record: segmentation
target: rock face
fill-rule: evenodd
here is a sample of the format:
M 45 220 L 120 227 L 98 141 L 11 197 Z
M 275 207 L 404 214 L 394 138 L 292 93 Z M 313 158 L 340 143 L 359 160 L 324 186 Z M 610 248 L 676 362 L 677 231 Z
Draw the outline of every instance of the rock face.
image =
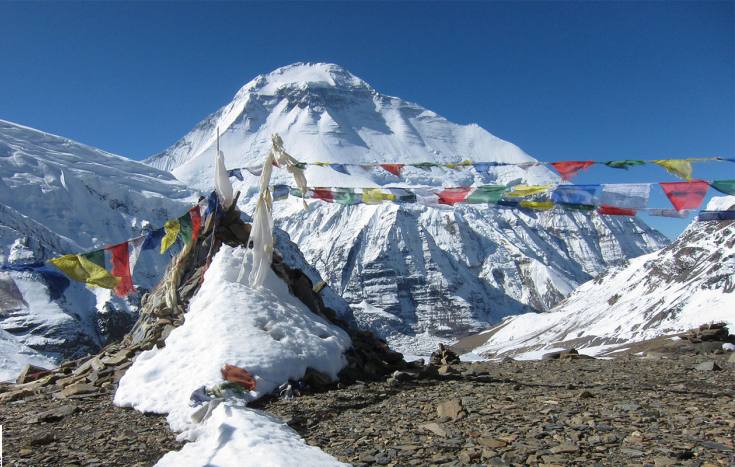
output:
M 167 219 L 182 215 L 194 201 L 193 192 L 167 173 L 61 137 L 0 120 L 0 381 L 14 378 L 26 362 L 48 367 L 63 358 L 75 358 L 97 350 L 107 342 L 120 338 L 134 321 L 135 299 L 128 302 L 110 297 L 109 291 L 93 291 L 68 280 L 51 266 L 44 272 L 27 267 L 63 254 L 83 252 L 122 241 L 142 232 L 147 223 L 159 228 Z M 150 289 L 160 277 L 169 258 L 147 250 L 141 257 L 135 272 L 135 283 Z M 8 292 L 1 284 L 11 280 L 17 286 L 21 300 L 12 303 L 7 300 Z
M 484 328 L 506 316 L 532 310 L 547 311 L 580 284 L 627 259 L 652 251 L 664 245 L 665 238 L 638 220 L 593 216 L 580 213 L 546 214 L 462 206 L 449 210 L 413 205 L 363 205 L 343 207 L 315 201 L 306 211 L 300 201 L 292 200 L 275 205 L 274 217 L 328 283 L 349 302 L 359 323 L 404 350 L 427 355 L 441 340 Z M 281 134 L 287 150 L 300 160 L 351 163 L 388 162 L 454 162 L 465 159 L 480 161 L 529 162 L 535 160 L 513 144 L 501 140 L 476 125 L 457 125 L 419 105 L 379 93 L 368 84 L 335 64 L 295 64 L 258 77 L 243 87 L 228 104 L 207 118 L 174 145 L 147 161 L 195 187 L 209 187 L 217 127 L 222 133 L 220 141 L 229 167 L 260 165 L 269 148 L 271 133 Z M 544 167 L 536 166 L 526 170 L 514 166 L 496 167 L 486 171 L 405 168 L 400 178 L 380 169 L 349 168 L 350 176 L 325 167 L 309 167 L 306 174 L 310 186 L 455 186 L 489 183 L 556 183 L 560 178 Z M 249 175 L 240 183 L 244 210 L 252 210 L 256 178 Z M 273 182 L 294 184 L 284 171 L 275 170 Z
M 510 319 L 472 339 L 471 345 L 458 344 L 465 352 L 471 350 L 489 355 L 520 354 L 536 357 L 553 349 L 574 347 L 588 353 L 603 352 L 632 343 L 685 332 L 693 328 L 697 329 L 674 338 L 705 346 L 712 340 L 728 341 L 728 333 L 735 334 L 735 256 L 735 221 L 693 222 L 671 245 L 654 253 L 630 260 L 627 266 L 616 268 L 583 285 L 549 313 L 521 315 Z M 735 197 L 731 197 L 724 208 L 735 206 Z M 723 199 L 713 198 L 712 204 L 722 203 Z

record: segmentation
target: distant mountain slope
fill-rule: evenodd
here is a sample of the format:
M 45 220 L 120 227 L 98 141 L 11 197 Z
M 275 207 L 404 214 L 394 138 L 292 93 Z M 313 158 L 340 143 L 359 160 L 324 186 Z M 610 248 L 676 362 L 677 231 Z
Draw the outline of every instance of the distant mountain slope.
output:
M 637 219 L 590 216 L 578 213 L 548 214 L 475 207 L 440 209 L 422 206 L 366 205 L 342 207 L 315 201 L 304 211 L 300 201 L 292 200 L 275 205 L 274 214 L 277 221 L 299 245 L 307 260 L 352 304 L 356 319 L 406 351 L 426 354 L 437 340 L 482 329 L 510 314 L 550 308 L 580 284 L 627 259 L 658 249 L 666 243 L 666 238 Z M 477 125 L 458 125 L 419 105 L 379 93 L 368 84 L 337 65 L 299 63 L 257 77 L 239 90 L 232 101 L 205 119 L 179 141 L 146 162 L 156 167 L 171 170 L 178 179 L 198 188 L 210 187 L 217 128 L 221 133 L 221 145 L 229 168 L 261 164 L 269 149 L 273 132 L 282 135 L 287 150 L 300 160 L 350 163 L 399 162 L 455 162 L 459 160 L 525 162 L 536 160 L 511 143 L 499 139 Z M 458 170 L 406 168 L 401 179 L 381 169 L 350 168 L 350 176 L 329 168 L 309 166 L 307 176 L 310 186 L 453 186 L 500 182 L 538 184 L 559 182 L 559 177 L 543 165 L 524 169 L 508 165 L 481 174 L 471 169 Z M 252 212 L 256 178 L 248 175 L 244 182 L 234 183 L 242 191 L 241 204 Z M 273 182 L 293 183 L 286 172 L 276 169 Z
M 663 335 L 686 331 L 702 324 L 713 322 L 728 322 L 731 332 L 735 332 L 735 221 L 708 221 L 692 223 L 677 240 L 662 250 L 630 260 L 626 266 L 618 267 L 582 285 L 550 312 L 543 314 L 527 314 L 511 318 L 480 335 L 473 337 L 476 354 L 494 355 L 505 354 L 537 357 L 556 348 L 587 348 L 586 353 L 597 353 L 610 346 L 646 340 Z M 710 202 L 708 209 L 735 209 L 735 197 L 718 197 Z
M 0 273 L 14 280 L 27 305 L 4 310 L 0 299 L 0 327 L 3 343 L 0 349 L 16 349 L 17 355 L 0 355 L 0 380 L 13 376 L 24 361 L 39 361 L 20 357 L 36 352 L 38 359 L 52 361 L 62 356 L 80 355 L 97 348 L 104 340 L 104 315 L 118 309 L 126 313 L 127 304 L 120 299 L 111 299 L 108 291 L 87 289 L 83 285 L 71 282 L 63 294 L 57 296 L 56 285 L 38 272 L 17 270 L 23 265 L 45 261 L 57 255 L 86 251 L 125 240 L 140 232 L 146 222 L 158 227 L 171 217 L 181 215 L 195 199 L 193 193 L 169 174 L 73 141 L 9 122 L 0 120 L 0 264 L 17 269 Z M 135 274 L 136 283 L 148 288 L 153 285 L 168 258 L 148 253 L 141 260 Z

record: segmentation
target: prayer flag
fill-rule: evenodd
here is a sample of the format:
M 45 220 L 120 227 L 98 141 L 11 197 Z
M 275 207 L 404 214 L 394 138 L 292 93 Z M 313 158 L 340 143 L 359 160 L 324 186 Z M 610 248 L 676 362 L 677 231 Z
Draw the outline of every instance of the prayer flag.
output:
M 388 192 L 395 196 L 394 202 L 399 203 L 417 203 L 417 198 L 416 194 L 407 189 L 399 188 L 387 188 Z
M 395 196 L 389 193 L 385 193 L 379 189 L 375 188 L 367 188 L 363 189 L 362 196 L 363 202 L 367 204 L 378 204 L 386 200 L 394 200 Z
M 175 242 L 180 231 L 180 225 L 178 220 L 173 219 L 165 222 L 164 226 L 165 234 L 161 240 L 160 251 L 161 254 L 165 253 Z
M 607 166 L 613 168 L 624 169 L 626 170 L 631 167 L 643 165 L 646 163 L 642 160 L 617 160 L 615 161 L 608 161 L 604 163 Z
M 647 207 L 650 194 L 650 184 L 646 183 L 640 184 L 603 184 L 599 202 L 603 205 L 632 209 L 642 209 Z
M 473 164 L 472 165 L 476 172 L 481 173 L 489 172 L 491 165 L 490 163 L 475 163 Z
M 499 206 L 510 208 L 519 208 L 520 206 L 520 200 L 512 199 L 500 199 L 497 203 L 498 207 Z
M 690 180 L 692 176 L 692 168 L 691 163 L 687 160 L 679 160 L 671 159 L 669 160 L 654 160 L 653 162 L 667 170 L 668 172 L 673 174 L 683 179 Z
M 359 193 L 355 193 L 354 189 L 350 188 L 334 188 L 334 201 L 339 204 L 347 205 L 351 205 L 358 204 L 362 201 L 362 195 Z
M 631 216 L 635 216 L 637 212 L 633 209 L 629 209 L 616 207 L 614 206 L 603 205 L 598 208 L 598 213 L 602 215 L 612 215 Z
M 202 220 L 200 212 L 199 206 L 195 206 L 189 210 L 189 212 L 192 228 L 192 239 L 195 243 L 198 238 L 200 233 Z
M 131 275 L 134 274 L 135 267 L 137 263 L 141 253 L 143 245 L 147 237 L 142 236 L 137 238 L 136 238 L 129 241 L 128 249 L 129 253 L 129 258 L 128 262 Z
M 182 241 L 185 245 L 191 242 L 192 238 L 192 232 L 193 228 L 190 216 L 188 212 L 182 216 L 177 219 L 180 227 L 178 236 L 182 239 Z
M 438 166 L 438 164 L 434 163 L 425 162 L 423 163 L 410 164 L 411 166 L 425 170 L 429 170 L 434 167 Z
M 402 176 L 401 175 L 401 170 L 404 166 L 404 164 L 380 164 L 381 167 L 385 170 L 389 172 L 398 177 Z
M 519 203 L 521 208 L 527 208 L 537 210 L 549 210 L 554 207 L 554 203 L 550 200 L 538 201 L 523 200 Z
M 507 196 L 516 197 L 525 197 L 543 193 L 549 190 L 553 185 L 516 185 L 511 187 L 511 191 L 506 193 Z
M 592 211 L 596 209 L 595 205 L 584 204 L 562 203 L 557 203 L 557 205 L 563 209 L 570 210 L 586 212 Z
M 552 193 L 551 200 L 558 203 L 590 205 L 594 205 L 596 200 L 595 197 L 596 193 L 600 186 L 598 185 L 559 185 Z
M 204 216 L 206 219 L 210 214 L 216 213 L 218 217 L 222 214 L 219 204 L 219 199 L 216 192 L 214 191 L 209 194 L 207 201 L 207 205 L 205 209 Z
M 464 201 L 471 190 L 471 187 L 457 187 L 455 188 L 446 188 L 441 191 L 437 193 L 439 204 L 445 204 L 452 205 L 456 203 Z
M 731 210 L 725 211 L 700 211 L 698 218 L 699 221 L 714 221 L 735 220 L 735 211 Z
M 295 197 L 302 198 L 307 198 L 309 193 L 303 193 L 301 189 L 294 187 L 289 187 L 289 189 L 290 195 Z M 311 191 L 308 188 L 307 191 Z
M 498 202 L 507 188 L 505 185 L 484 185 L 475 187 L 474 191 L 464 200 L 468 203 L 477 204 L 494 204 Z
M 646 210 L 647 213 L 652 216 L 660 217 L 681 218 L 685 218 L 689 216 L 692 210 L 684 210 L 676 211 L 678 210 L 668 209 L 651 208 Z
M 98 250 L 82 254 L 80 255 L 82 256 L 91 262 L 104 269 L 105 269 L 105 255 L 103 249 Z
M 235 169 L 231 169 L 227 171 L 227 173 L 229 177 L 233 177 L 241 181 L 244 181 L 244 178 L 241 169 L 237 168 Z
M 330 164 L 330 167 L 334 170 L 340 173 L 346 174 L 347 175 L 351 175 L 344 164 Z
M 320 199 L 324 201 L 331 202 L 335 199 L 332 192 L 329 188 L 313 188 L 311 196 L 313 198 Z
M 124 297 L 130 294 L 134 289 L 129 262 L 129 253 L 128 242 L 124 242 L 107 249 L 111 255 L 111 275 L 119 279 L 119 284 L 114 288 L 114 292 L 117 296 Z
M 551 165 L 558 171 L 561 176 L 563 180 L 568 181 L 570 180 L 579 173 L 579 171 L 586 169 L 595 163 L 592 161 L 562 161 L 560 162 L 553 162 L 549 165 Z
M 687 182 L 663 182 L 659 183 L 662 188 L 676 210 L 691 209 L 696 209 L 700 206 L 709 187 L 708 182 L 701 180 L 695 180 Z
M 285 185 L 274 185 L 272 188 L 272 197 L 273 201 L 279 201 L 288 198 L 289 194 L 289 186 Z
M 722 193 L 735 196 L 735 180 L 716 180 L 711 182 L 711 186 Z
M 112 276 L 106 270 L 82 255 L 71 254 L 51 259 L 50 262 L 69 277 L 77 281 L 93 286 L 98 286 L 103 288 L 112 289 L 118 285 L 120 279 Z
M 223 152 L 219 151 L 215 155 L 215 165 L 214 182 L 215 190 L 220 198 L 220 202 L 225 209 L 230 207 L 233 201 L 233 188 L 226 170 Z
M 142 246 L 142 250 L 147 250 L 152 249 L 157 250 L 160 248 L 160 244 L 165 232 L 163 228 L 160 228 L 155 230 L 148 232 L 145 237 L 144 242 Z
M 439 199 L 434 189 L 428 188 L 413 188 L 412 191 L 416 197 L 416 202 L 421 205 L 433 207 L 443 207 L 439 203 Z

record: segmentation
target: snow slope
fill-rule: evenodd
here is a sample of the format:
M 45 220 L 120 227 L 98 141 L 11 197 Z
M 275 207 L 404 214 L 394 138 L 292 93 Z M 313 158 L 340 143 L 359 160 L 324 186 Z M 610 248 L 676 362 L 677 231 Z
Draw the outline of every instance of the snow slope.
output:
M 548 310 L 577 286 L 611 267 L 664 246 L 666 238 L 636 219 L 601 217 L 578 214 L 538 214 L 473 207 L 442 210 L 428 207 L 391 205 L 342 207 L 314 201 L 305 212 L 300 201 L 291 200 L 274 206 L 277 224 L 289 233 L 307 259 L 354 308 L 356 319 L 411 354 L 433 351 L 435 341 L 482 329 L 508 315 L 530 310 Z M 338 65 L 298 63 L 257 77 L 237 92 L 232 101 L 201 122 L 178 142 L 146 162 L 153 166 L 172 171 L 180 180 L 199 188 L 211 186 L 217 129 L 221 132 L 221 146 L 229 168 L 262 164 L 274 132 L 282 135 L 286 149 L 299 160 L 351 163 L 396 162 L 455 162 L 460 160 L 522 162 L 535 160 L 513 144 L 495 137 L 477 125 L 458 125 L 417 104 L 382 94 Z M 542 165 L 525 170 L 514 166 L 495 168 L 487 174 L 470 169 L 460 170 L 406 168 L 401 179 L 381 169 L 350 168 L 349 176 L 327 167 L 309 166 L 306 175 L 310 186 L 454 186 L 496 182 L 538 184 L 559 182 L 558 176 Z M 243 208 L 252 212 L 256 178 L 248 175 L 244 182 L 235 182 Z M 286 171 L 274 170 L 274 183 L 293 183 Z
M 168 454 L 159 462 L 159 466 L 242 465 L 244 453 L 251 465 L 334 465 L 336 461 L 316 448 L 308 446 L 296 433 L 279 420 L 264 413 L 244 407 L 246 402 L 271 392 L 289 379 L 301 379 L 309 366 L 335 378 L 346 363 L 344 353 L 351 345 L 350 338 L 344 331 L 310 312 L 306 306 L 290 294 L 287 285 L 269 269 L 263 286 L 255 288 L 237 281 L 242 267 L 246 282 L 251 266 L 251 252 L 223 245 L 206 273 L 204 283 L 191 302 L 184 324 L 171 332 L 163 349 L 155 348 L 140 354 L 121 380 L 115 396 L 115 404 L 132 407 L 143 412 L 167 413 L 172 430 L 183 432 L 181 438 L 191 441 L 181 451 Z M 223 381 L 219 372 L 226 363 L 246 369 L 255 376 L 258 387 L 239 400 L 228 400 L 216 407 L 211 416 L 201 423 L 192 422 L 191 415 L 196 409 L 189 405 L 190 394 L 200 386 L 212 387 Z
M 510 318 L 495 328 L 486 331 L 487 341 L 472 352 L 476 354 L 491 355 L 511 354 L 522 358 L 537 358 L 553 349 L 574 347 L 587 349 L 583 353 L 593 354 L 603 351 L 608 346 L 646 340 L 663 335 L 682 332 L 708 322 L 727 322 L 731 330 L 735 329 L 735 221 L 730 221 L 693 222 L 675 242 L 662 250 L 633 259 L 625 266 L 616 268 L 581 286 L 549 313 L 541 314 L 526 314 Z M 735 208 L 735 197 L 715 197 L 706 208 L 713 210 Z
M 0 265 L 20 265 L 43 261 L 62 254 L 82 252 L 125 240 L 141 232 L 146 222 L 158 227 L 168 218 L 181 215 L 193 201 L 193 192 L 167 173 L 73 141 L 9 122 L 0 120 Z M 93 291 L 73 281 L 63 295 L 50 299 L 54 294 L 41 274 L 29 271 L 6 271 L 20 288 L 27 305 L 14 310 L 0 310 L 0 330 L 14 337 L 6 339 L 0 358 L 0 380 L 13 378 L 23 360 L 12 355 L 13 346 L 27 353 L 29 349 L 46 359 L 46 363 L 64 357 L 79 356 L 96 349 L 106 339 L 99 324 L 101 315 L 119 310 L 127 313 L 128 305 L 119 299 L 110 299 L 109 291 Z M 136 268 L 135 283 L 151 288 L 169 258 L 146 251 Z

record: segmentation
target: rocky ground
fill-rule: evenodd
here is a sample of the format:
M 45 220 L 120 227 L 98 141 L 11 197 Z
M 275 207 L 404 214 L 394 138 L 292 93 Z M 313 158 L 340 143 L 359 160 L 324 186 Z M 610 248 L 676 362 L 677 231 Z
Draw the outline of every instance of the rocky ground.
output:
M 463 363 L 442 368 L 443 375 L 416 378 L 405 372 L 385 382 L 360 384 L 288 400 L 271 399 L 260 402 L 258 407 L 282 417 L 310 443 L 344 461 L 359 465 L 697 465 L 735 465 L 735 364 L 727 361 L 732 354 L 695 354 L 647 358 L 630 356 L 612 360 L 568 359 L 528 362 L 519 361 Z M 58 399 L 44 393 L 0 406 L 0 422 L 3 426 L 5 465 L 97 465 L 112 466 L 151 465 L 167 451 L 180 448 L 163 417 L 112 407 L 110 391 Z M 707 360 L 713 362 L 723 370 L 694 369 Z
M 322 394 L 304 396 L 290 401 L 279 400 L 262 403 L 263 408 L 282 417 L 308 441 L 343 461 L 359 465 L 674 465 L 735 465 L 734 439 L 735 429 L 735 364 L 725 362 L 727 356 L 693 355 L 659 359 L 624 358 L 613 360 L 579 360 L 461 364 L 454 366 L 459 374 L 438 379 L 411 379 L 353 386 Z M 722 367 L 721 371 L 694 369 L 695 365 L 713 359 Z

